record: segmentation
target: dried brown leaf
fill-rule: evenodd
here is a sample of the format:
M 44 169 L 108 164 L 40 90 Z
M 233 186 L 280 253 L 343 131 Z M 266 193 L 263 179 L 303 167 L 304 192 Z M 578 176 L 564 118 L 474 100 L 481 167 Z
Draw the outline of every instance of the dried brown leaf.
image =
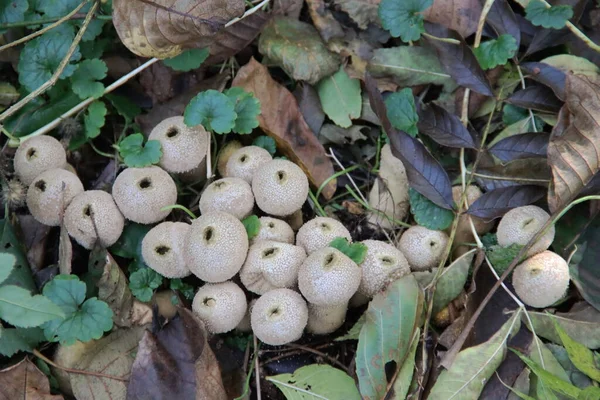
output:
M 72 268 L 72 264 L 73 250 L 71 241 L 67 231 L 63 223 L 60 228 L 59 247 L 59 256 L 58 263 L 60 274 L 71 274 Z
M 63 396 L 50 394 L 50 386 L 47 378 L 27 357 L 17 364 L 0 371 L 0 400 L 58 400 L 63 399 Z
M 482 6 L 480 0 L 434 0 L 433 5 L 423 13 L 424 20 L 434 23 L 438 23 L 450 29 L 457 31 L 461 36 L 465 38 L 475 33 L 480 15 L 482 10 Z
M 344 36 L 344 32 L 341 25 L 333 16 L 330 10 L 326 8 L 325 0 L 306 0 L 309 12 L 314 25 L 325 42 L 329 42 L 330 39 Z
M 334 0 L 335 4 L 339 5 L 343 11 L 345 11 L 357 24 L 362 29 L 366 29 L 370 23 L 380 24 L 378 14 L 378 6 L 381 0 Z
M 132 316 L 133 296 L 129 288 L 127 278 L 113 258 L 107 251 L 103 258 L 103 270 L 102 275 L 97 284 L 99 290 L 98 294 L 98 298 L 106 302 L 114 313 L 113 320 L 117 327 L 130 327 L 132 324 Z

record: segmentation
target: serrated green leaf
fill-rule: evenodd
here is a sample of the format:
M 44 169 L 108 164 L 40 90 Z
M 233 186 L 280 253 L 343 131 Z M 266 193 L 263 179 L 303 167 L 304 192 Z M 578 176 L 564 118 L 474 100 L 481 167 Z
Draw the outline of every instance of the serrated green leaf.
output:
M 473 249 L 458 258 L 447 267 L 445 267 L 436 285 L 433 303 L 433 315 L 435 315 L 443 309 L 461 293 L 467 280 L 470 268 L 477 249 Z
M 103 28 L 107 21 L 98 19 L 92 19 L 88 25 L 88 26 L 82 37 L 82 43 L 87 43 L 94 42 L 97 37 L 102 33 Z M 69 23 L 74 25 L 78 31 L 80 29 L 83 22 L 75 20 L 76 21 L 69 21 Z
M 77 68 L 71 77 L 72 91 L 82 99 L 86 99 L 89 97 L 99 98 L 104 93 L 104 85 L 97 81 L 104 79 L 108 70 L 106 64 L 101 59 L 92 59 L 90 60 L 85 60 L 78 64 Z
M 513 244 L 507 247 L 503 247 L 499 245 L 493 245 L 486 249 L 486 254 L 492 264 L 495 271 L 500 275 L 504 273 L 513 260 L 518 254 L 523 246 L 517 244 Z
M 564 346 L 567 351 L 569 358 L 579 371 L 584 373 L 595 381 L 600 381 L 600 371 L 597 367 L 594 353 L 584 345 L 572 339 L 561 326 L 557 322 L 555 318 L 553 318 L 554 327 Z
M 364 260 L 366 256 L 368 250 L 367 246 L 362 243 L 351 243 L 345 238 L 341 237 L 337 237 L 329 243 L 329 247 L 335 248 L 344 254 L 351 259 L 357 264 L 361 264 Z
M 2 334 L 0 338 L 0 354 L 1 354 L 7 357 L 11 357 L 19 351 L 23 351 L 32 352 L 35 347 L 41 342 L 45 341 L 45 337 L 42 329 L 38 328 L 2 328 Z
M 126 165 L 130 167 L 145 167 L 159 162 L 162 155 L 161 145 L 159 141 L 155 140 L 149 140 L 144 144 L 144 136 L 140 133 L 135 133 L 124 138 L 119 144 L 119 155 L 123 158 Z
M 84 118 L 85 133 L 87 138 L 92 139 L 96 137 L 100 134 L 101 130 L 105 123 L 105 118 L 107 111 L 105 104 L 101 101 L 97 100 L 97 101 L 92 102 L 86 111 Z
M 126 97 L 118 95 L 111 93 L 104 96 L 104 97 L 109 100 L 119 115 L 124 116 L 125 120 L 130 122 L 134 120 L 135 117 L 141 114 L 141 108 Z
M 242 222 L 245 228 L 248 235 L 248 239 L 251 239 L 255 237 L 259 233 L 261 224 L 260 223 L 259 218 L 255 215 L 250 215 L 242 220 Z
M 391 123 L 394 127 L 407 133 L 413 137 L 416 137 L 418 131 L 417 129 L 418 117 L 411 88 L 405 88 L 398 92 L 390 94 L 385 100 L 387 115 Z
M 185 109 L 184 114 L 184 121 L 186 125 L 191 126 L 202 125 L 205 129 L 221 134 L 231 132 L 234 127 L 237 116 L 235 109 L 235 105 L 227 95 L 211 89 L 200 93 L 192 99 Z
M 67 14 L 77 7 L 81 2 L 81 0 L 40 0 L 37 4 L 37 10 L 43 12 L 46 17 L 61 17 Z M 79 12 L 85 12 L 90 6 L 84 6 Z
M 12 272 L 14 266 L 16 262 L 16 259 L 14 255 L 7 253 L 0 253 L 0 284 L 2 284 L 9 276 Z
M 28 9 L 28 4 L 27 0 L 8 0 L 0 2 L 0 24 L 4 24 L 18 22 L 24 20 L 25 13 Z M 3 33 L 0 29 L 0 34 Z
M 573 15 L 573 10 L 571 6 L 567 5 L 559 5 L 547 7 L 544 3 L 538 0 L 530 0 L 525 9 L 526 13 L 526 19 L 530 21 L 533 25 L 548 28 L 559 29 L 564 27 L 566 23 Z
M 423 17 L 420 13 L 424 11 L 433 4 L 433 0 L 382 0 L 379 6 L 378 14 L 384 29 L 388 30 L 393 37 L 399 37 L 405 42 L 418 40 L 424 31 L 423 21 Z
M 480 64 L 483 69 L 490 69 L 500 65 L 504 65 L 507 61 L 509 59 L 513 57 L 518 49 L 517 43 L 515 38 L 508 34 L 501 34 L 498 38 L 484 42 L 478 47 L 474 49 L 474 53 Z
M 454 213 L 450 210 L 441 208 L 412 188 L 409 188 L 409 192 L 410 210 L 418 224 L 432 230 L 443 230 L 447 228 L 451 225 L 454 218 Z
M 132 274 L 131 273 L 129 286 L 134 296 L 141 301 L 146 302 L 151 300 L 154 290 L 158 288 L 162 283 L 163 277 L 150 268 L 145 268 L 137 271 Z
M 253 93 L 247 92 L 241 88 L 237 87 L 233 87 L 224 92 L 235 105 L 234 110 L 237 115 L 233 129 L 234 132 L 240 134 L 247 134 L 251 133 L 253 129 L 259 126 L 259 123 L 257 118 L 261 111 L 260 101 L 254 97 Z
M 321 80 L 317 86 L 317 90 L 323 110 L 332 121 L 337 125 L 344 128 L 349 128 L 352 124 L 352 119 L 356 119 L 360 116 L 362 105 L 361 89 L 359 80 L 350 78 L 342 66 L 338 71 L 332 75 Z
M 73 275 L 57 275 L 54 279 L 44 286 L 43 292 L 49 299 L 61 308 L 66 315 L 74 313 L 78 310 L 79 306 L 85 299 L 86 291 L 86 287 L 85 283 L 81 282 L 77 276 Z
M 108 38 L 101 38 L 96 40 L 82 42 L 80 45 L 80 51 L 83 59 L 92 59 L 101 58 L 105 51 L 111 43 L 111 40 Z
M 269 152 L 272 156 L 276 153 L 277 149 L 275 140 L 271 137 L 264 135 L 258 137 L 253 141 L 252 145 L 257 146 L 263 148 Z
M 177 71 L 187 72 L 200 67 L 204 61 L 208 58 L 209 54 L 209 50 L 205 48 L 206 49 L 189 49 L 184 51 L 180 54 L 172 58 L 163 59 L 163 63 L 169 67 Z
M 28 290 L 12 285 L 0 287 L 0 318 L 17 327 L 21 327 L 26 328 L 39 326 L 46 322 L 57 318 L 61 319 L 65 317 L 65 313 L 47 297 L 40 295 L 36 295 L 32 296 Z

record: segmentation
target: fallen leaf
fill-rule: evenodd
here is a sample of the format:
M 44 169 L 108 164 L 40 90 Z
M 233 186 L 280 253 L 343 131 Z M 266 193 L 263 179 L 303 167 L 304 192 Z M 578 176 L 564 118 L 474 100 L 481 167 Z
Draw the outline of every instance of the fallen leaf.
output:
M 482 8 L 480 0 L 434 0 L 433 5 L 423 13 L 424 19 L 433 23 L 438 23 L 448 28 L 456 31 L 465 38 L 476 32 Z
M 114 313 L 113 320 L 117 327 L 130 327 L 132 324 L 132 316 L 133 296 L 129 288 L 127 277 L 123 272 L 110 254 L 104 250 L 102 259 L 103 263 L 99 267 L 102 271 L 102 275 L 97 283 L 98 289 L 98 298 L 106 302 Z
M 533 133 L 528 133 L 513 135 L 499 141 L 491 147 L 489 149 L 490 153 L 499 158 L 501 161 L 506 162 L 524 158 L 545 158 L 547 155 L 547 150 L 549 138 L 548 134 L 544 132 L 531 132 Z
M 0 371 L 0 399 L 5 400 L 58 400 L 63 399 L 63 395 L 50 395 L 50 385 L 46 377 L 27 357 L 17 364 Z
M 502 217 L 504 214 L 514 208 L 531 204 L 542 198 L 546 191 L 543 187 L 531 185 L 520 185 L 501 188 L 489 191 L 485 193 L 472 203 L 466 213 L 487 220 L 491 220 Z
M 563 103 L 555 96 L 553 91 L 546 86 L 533 85 L 512 94 L 506 101 L 510 104 L 523 108 L 527 108 L 543 112 L 555 113 L 559 111 Z
M 339 5 L 341 9 L 349 15 L 357 24 L 361 29 L 367 29 L 368 25 L 372 23 L 375 24 L 379 24 L 378 7 L 380 0 L 334 0 L 335 4 Z
M 28 214 L 29 215 L 18 215 L 18 218 L 20 229 L 23 235 L 22 239 L 27 251 L 26 256 L 32 271 L 40 271 L 46 266 L 44 262 L 46 254 L 46 244 L 48 235 L 50 231 L 51 227 L 42 224 L 33 218 L 33 216 Z
M 550 169 L 545 159 L 541 158 L 529 158 L 525 159 L 518 159 L 503 165 L 481 166 L 477 172 L 490 178 L 477 177 L 477 181 L 481 183 L 488 191 L 496 188 L 517 185 L 530 185 L 547 186 L 551 175 Z
M 224 29 L 217 34 L 214 41 L 209 47 L 210 57 L 204 62 L 208 65 L 212 65 L 217 64 L 236 54 L 241 50 L 247 47 L 258 35 L 270 19 L 270 15 L 262 11 L 259 11 Z
M 558 54 L 560 55 L 551 56 L 540 61 L 558 69 L 566 73 L 577 75 L 585 75 L 593 78 L 600 74 L 600 67 L 599 67 L 590 61 L 584 58 L 568 54 Z
M 318 187 L 334 173 L 333 167 L 322 146 L 304 119 L 292 94 L 284 87 L 272 79 L 267 68 L 253 58 L 245 66 L 241 68 L 233 81 L 231 86 L 238 86 L 252 93 L 261 103 L 261 113 L 258 117 L 260 129 L 276 140 L 279 149 L 288 157 L 302 168 L 309 178 L 314 187 Z M 330 199 L 335 192 L 336 184 L 335 178 L 327 184 L 322 193 L 326 199 Z
M 5 218 L 5 219 L 0 220 L 0 247 L 4 253 L 12 254 L 16 260 L 15 266 L 8 278 L 1 283 L 0 286 L 15 285 L 25 289 L 29 291 L 37 293 L 37 288 L 34 282 L 24 250 L 22 241 L 17 237 L 13 223 Z
M 442 310 L 456 298 L 457 298 L 462 291 L 467 280 L 469 271 L 475 255 L 478 249 L 473 249 L 459 257 L 447 267 L 442 272 L 437 283 L 433 301 L 433 316 Z
M 324 365 L 312 364 L 296 369 L 292 375 L 288 373 L 267 377 L 266 380 L 276 385 L 289 400 L 298 399 L 319 398 L 333 400 L 357 400 L 361 399 L 353 379 L 344 372 L 328 365 Z
M 301 112 L 305 120 L 315 135 L 319 133 L 323 125 L 325 118 L 325 114 L 322 108 L 318 94 L 314 87 L 305 83 L 297 85 L 293 93 L 298 103 Z
M 428 136 L 440 144 L 450 147 L 465 148 L 475 149 L 477 146 L 473 137 L 466 127 L 462 124 L 459 118 L 455 115 L 450 113 L 443 108 L 435 104 L 431 103 L 429 106 L 421 107 L 419 111 L 419 120 L 417 124 L 419 132 Z
M 528 78 L 535 80 L 551 88 L 556 96 L 561 100 L 565 100 L 566 73 L 559 69 L 543 62 L 529 62 L 521 64 L 521 68 L 524 73 L 528 74 Z
M 359 140 L 368 139 L 361 131 L 367 127 L 359 125 L 353 125 L 347 129 L 331 124 L 324 124 L 318 135 L 319 140 L 322 144 L 333 143 L 341 145 L 348 143 L 352 144 Z
M 342 37 L 345 35 L 341 24 L 336 20 L 331 12 L 327 7 L 324 0 L 306 0 L 311 18 L 315 27 L 324 41 L 328 42 L 332 39 Z
M 343 128 L 349 128 L 352 124 L 352 119 L 356 119 L 360 116 L 362 103 L 360 81 L 357 79 L 351 79 L 342 66 L 336 73 L 319 81 L 317 89 L 323 110 L 334 123 Z

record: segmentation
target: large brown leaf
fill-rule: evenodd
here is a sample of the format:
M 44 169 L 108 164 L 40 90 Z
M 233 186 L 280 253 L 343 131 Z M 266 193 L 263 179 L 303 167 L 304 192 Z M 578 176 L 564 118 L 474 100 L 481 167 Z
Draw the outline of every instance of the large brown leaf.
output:
M 548 162 L 552 171 L 552 180 L 548 196 L 548 202 L 552 213 L 571 202 L 600 169 L 600 78 L 581 75 L 567 75 L 566 84 L 566 106 L 570 115 L 570 124 L 564 129 L 565 123 L 558 123 L 553 130 L 548 147 Z M 563 118 L 566 110 L 561 111 Z
M 248 64 L 241 68 L 233 81 L 232 85 L 241 87 L 248 91 L 253 92 L 255 97 L 261 102 L 261 113 L 258 118 L 261 129 L 276 140 L 279 149 L 289 158 L 300 166 L 307 175 L 314 186 L 318 187 L 333 174 L 333 167 L 323 148 L 300 112 L 298 104 L 292 93 L 278 83 L 271 77 L 267 68 L 252 58 Z M 336 182 L 332 179 L 322 192 L 323 196 L 328 199 L 335 193 Z
M 60 400 L 64 398 L 59 395 L 51 395 L 48 379 L 27 357 L 17 364 L 0 371 L 0 400 Z
M 430 22 L 437 23 L 460 33 L 462 37 L 466 38 L 476 31 L 479 18 L 482 8 L 480 0 L 434 0 L 433 5 L 423 13 L 424 19 Z

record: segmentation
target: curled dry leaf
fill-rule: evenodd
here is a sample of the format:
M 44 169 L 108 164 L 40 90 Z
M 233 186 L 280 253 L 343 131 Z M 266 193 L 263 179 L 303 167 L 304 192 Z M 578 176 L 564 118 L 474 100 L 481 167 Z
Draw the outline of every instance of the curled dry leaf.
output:
M 0 398 L 8 400 L 62 400 L 63 396 L 50 394 L 50 385 L 46 376 L 27 357 L 17 364 L 0 371 Z
M 325 0 L 307 0 L 309 12 L 314 25 L 325 42 L 329 42 L 330 39 L 342 37 L 345 35 L 341 25 L 333 16 L 330 10 L 326 8 Z
M 434 0 L 433 5 L 426 10 L 423 14 L 424 19 L 433 23 L 438 23 L 448 28 L 456 31 L 463 37 L 468 37 L 476 31 L 483 4 L 478 0 Z
M 279 149 L 288 157 L 302 168 L 314 186 L 318 187 L 333 174 L 333 167 L 323 148 L 302 115 L 295 98 L 287 89 L 272 79 L 267 68 L 253 58 L 245 66 L 241 68 L 233 81 L 232 85 L 240 87 L 250 92 L 261 102 L 261 113 L 258 117 L 260 129 L 276 140 Z M 322 191 L 323 196 L 328 199 L 335 193 L 336 181 L 332 179 Z
M 98 294 L 98 298 L 106 302 L 113 312 L 113 320 L 116 326 L 121 327 L 130 327 L 132 324 L 131 318 L 132 314 L 133 296 L 129 288 L 127 278 L 113 258 L 108 252 L 104 251 L 104 254 L 102 258 L 103 264 L 102 274 L 97 284 L 99 290 Z

